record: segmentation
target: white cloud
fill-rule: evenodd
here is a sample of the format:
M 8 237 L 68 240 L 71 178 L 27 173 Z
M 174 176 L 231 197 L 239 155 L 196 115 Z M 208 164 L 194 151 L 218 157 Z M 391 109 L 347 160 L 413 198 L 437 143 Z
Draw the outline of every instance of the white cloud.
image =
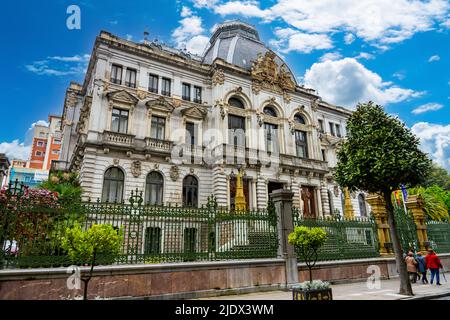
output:
M 346 33 L 346 42 L 351 43 L 355 36 L 363 40 L 386 50 L 390 44 L 398 43 L 410 38 L 417 33 L 431 30 L 439 25 L 447 25 L 449 19 L 446 15 L 450 9 L 450 3 L 446 0 L 339 0 L 279 0 L 271 7 L 262 10 L 258 1 L 228 1 L 220 4 L 216 1 L 193 0 L 197 7 L 207 7 L 222 15 L 239 15 L 260 18 L 266 21 L 277 19 L 282 19 L 291 27 L 302 33 L 323 34 L 334 34 L 340 32 Z
M 436 111 L 442 109 L 444 106 L 442 104 L 434 103 L 429 103 L 422 105 L 415 108 L 412 112 L 414 114 L 421 114 L 430 111 Z
M 259 3 L 256 1 L 247 0 L 249 1 L 230 1 L 220 5 L 214 6 L 214 12 L 223 16 L 228 15 L 241 15 L 245 17 L 254 17 L 261 18 L 265 20 L 271 20 L 272 13 L 269 9 L 263 10 L 259 8 Z
M 355 59 L 364 59 L 368 60 L 375 59 L 375 56 L 372 54 L 364 52 L 362 52 L 357 56 L 356 55 Z
M 20 143 L 19 140 L 14 140 L 11 142 L 4 142 L 0 143 L 0 153 L 4 153 L 10 160 L 17 159 L 24 160 L 28 160 L 30 155 L 31 150 L 31 146 L 29 145 L 25 145 L 24 143 Z
M 406 75 L 405 76 L 404 72 L 398 71 L 400 72 L 396 72 L 393 74 L 393 78 L 394 77 L 398 79 L 401 80 L 405 79 Z
M 184 18 L 185 17 L 191 16 L 192 14 L 192 12 L 190 8 L 185 6 L 183 6 L 182 9 L 180 16 Z
M 190 1 L 194 3 L 194 7 L 199 8 L 211 8 L 219 2 L 219 0 L 192 0 Z
M 38 75 L 59 76 L 77 75 L 85 73 L 90 59 L 90 54 L 82 54 L 84 55 L 64 56 L 50 56 L 43 60 L 38 60 L 31 63 L 32 64 L 25 65 L 25 68 L 29 71 Z
M 354 109 L 358 102 L 366 102 L 370 100 L 380 104 L 385 105 L 402 101 L 422 95 L 424 92 L 417 92 L 411 89 L 407 89 L 401 88 L 388 82 L 383 82 L 382 78 L 377 74 L 369 70 L 354 58 L 344 58 L 344 59 L 333 61 L 329 60 L 313 64 L 310 69 L 305 72 L 305 85 L 317 89 L 320 95 L 326 100 L 332 103 L 348 107 Z
M 132 41 L 133 37 L 131 34 L 126 34 L 126 38 L 128 41 Z
M 355 38 L 355 36 L 353 34 L 349 33 L 344 36 L 344 40 L 345 44 L 349 45 L 350 44 L 354 42 Z
M 39 120 L 33 123 L 32 123 L 25 134 L 25 142 L 20 142 L 19 139 L 16 139 L 11 142 L 4 142 L 0 143 L 0 153 L 5 153 L 7 157 L 11 160 L 13 159 L 28 160 L 30 156 L 32 139 L 33 132 L 33 128 L 38 125 L 49 127 L 49 123 L 44 120 Z
M 438 55 L 435 55 L 431 56 L 428 60 L 428 62 L 433 62 L 438 61 L 440 60 L 440 56 Z
M 196 36 L 201 35 L 205 31 L 202 25 L 202 21 L 201 17 L 195 16 L 186 17 L 179 21 L 181 25 L 173 31 L 172 36 L 176 44 L 177 48 L 183 48 L 187 47 L 188 40 Z
M 187 51 L 192 53 L 195 54 L 199 55 L 203 54 L 209 42 L 209 37 L 203 36 L 204 35 L 193 36 L 190 40 L 187 41 L 186 46 Z
M 277 36 L 278 40 L 271 40 L 271 44 L 275 46 L 281 53 L 288 53 L 292 51 L 296 51 L 304 53 L 309 53 L 315 50 L 320 50 L 329 49 L 333 48 L 333 44 L 331 39 L 327 35 L 323 34 L 309 34 L 300 32 L 295 30 L 291 28 L 277 28 L 275 31 L 275 35 Z
M 421 149 L 425 152 L 429 154 L 433 160 L 444 167 L 448 170 L 450 170 L 450 125 L 443 125 L 435 124 L 424 122 L 420 122 L 413 125 L 412 132 L 420 138 L 421 142 Z
M 338 52 L 329 52 L 320 57 L 320 62 L 323 62 L 329 60 L 333 61 L 338 60 L 342 58 L 342 55 Z

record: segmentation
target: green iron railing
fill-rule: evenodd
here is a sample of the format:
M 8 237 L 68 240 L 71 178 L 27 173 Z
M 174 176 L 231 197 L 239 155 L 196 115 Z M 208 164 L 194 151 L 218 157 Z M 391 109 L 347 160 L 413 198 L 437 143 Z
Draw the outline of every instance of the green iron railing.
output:
M 426 222 L 427 228 L 427 232 L 428 240 L 432 249 L 439 253 L 450 253 L 450 222 L 428 221 Z
M 312 218 L 302 217 L 297 207 L 293 209 L 293 218 L 294 226 L 320 227 L 324 228 L 328 235 L 326 243 L 318 252 L 318 261 L 330 260 L 351 259 L 377 257 L 379 256 L 379 246 L 377 236 L 377 231 L 375 221 L 371 218 L 355 218 L 351 219 L 335 216 L 320 218 Z M 300 254 L 297 258 L 300 260 Z
M 110 224 L 115 228 L 120 229 L 123 235 L 122 251 L 117 257 L 99 257 L 98 264 L 124 264 L 222 260 L 233 259 L 270 258 L 277 256 L 278 240 L 275 214 L 270 210 L 235 212 L 225 209 L 218 208 L 212 195 L 208 200 L 208 205 L 200 208 L 184 208 L 176 206 L 142 206 L 142 193 L 136 190 L 128 203 L 75 202 L 64 205 L 56 201 L 51 204 L 36 204 L 28 197 L 17 195 L 4 195 L 0 202 L 0 239 L 3 244 L 3 252 L 1 265 L 5 268 L 48 267 L 67 266 L 73 264 L 60 245 L 65 230 L 76 222 L 86 229 L 93 224 Z

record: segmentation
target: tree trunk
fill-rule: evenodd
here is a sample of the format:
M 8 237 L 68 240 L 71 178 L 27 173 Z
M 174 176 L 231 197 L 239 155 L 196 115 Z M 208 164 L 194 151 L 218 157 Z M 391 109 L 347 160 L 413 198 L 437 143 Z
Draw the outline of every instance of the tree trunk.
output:
M 400 289 L 399 294 L 413 296 L 412 288 L 403 255 L 403 251 L 400 243 L 398 233 L 397 234 L 396 222 L 394 216 L 393 208 L 390 191 L 383 192 L 385 203 L 387 213 L 391 239 L 395 256 L 396 264 L 397 268 L 399 271 L 400 285 Z

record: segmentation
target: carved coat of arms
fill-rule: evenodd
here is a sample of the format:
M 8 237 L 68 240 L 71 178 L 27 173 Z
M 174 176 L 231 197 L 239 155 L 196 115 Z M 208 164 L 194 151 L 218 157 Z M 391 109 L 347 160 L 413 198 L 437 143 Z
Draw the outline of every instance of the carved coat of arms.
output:
M 175 166 L 175 165 L 171 167 L 170 172 L 170 177 L 174 182 L 178 180 L 179 176 L 179 170 L 178 166 Z
M 131 167 L 131 172 L 134 177 L 137 178 L 140 176 L 141 172 L 141 162 L 138 160 L 134 161 L 133 160 Z

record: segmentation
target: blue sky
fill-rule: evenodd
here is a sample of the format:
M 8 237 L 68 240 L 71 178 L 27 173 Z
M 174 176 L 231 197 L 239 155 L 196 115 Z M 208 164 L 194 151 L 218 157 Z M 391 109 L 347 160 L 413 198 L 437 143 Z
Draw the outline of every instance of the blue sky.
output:
M 80 82 L 96 37 L 102 29 L 137 42 L 142 40 L 144 30 L 149 30 L 151 39 L 156 37 L 167 44 L 199 53 L 203 51 L 214 25 L 228 19 L 240 19 L 256 26 L 263 41 L 284 58 L 296 75 L 299 82 L 316 89 L 325 100 L 351 108 L 359 101 L 373 100 L 385 106 L 388 112 L 399 116 L 422 139 L 422 147 L 436 161 L 450 170 L 450 2 L 445 0 L 416 1 L 404 0 L 268 0 L 264 1 L 194 0 L 137 0 L 133 1 L 113 0 L 72 0 L 30 1 L 5 2 L 2 6 L 3 17 L 0 21 L 1 38 L 4 44 L 0 52 L 3 74 L 1 111 L 0 152 L 5 152 L 12 158 L 27 158 L 29 150 L 29 139 L 25 138 L 32 124 L 47 119 L 48 114 L 61 114 L 65 91 L 71 80 Z M 73 3 L 81 8 L 81 30 L 70 30 L 66 27 L 67 9 Z

